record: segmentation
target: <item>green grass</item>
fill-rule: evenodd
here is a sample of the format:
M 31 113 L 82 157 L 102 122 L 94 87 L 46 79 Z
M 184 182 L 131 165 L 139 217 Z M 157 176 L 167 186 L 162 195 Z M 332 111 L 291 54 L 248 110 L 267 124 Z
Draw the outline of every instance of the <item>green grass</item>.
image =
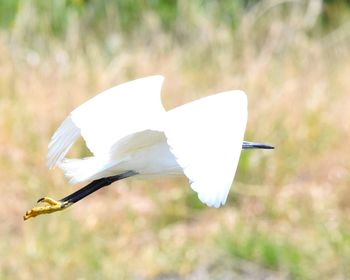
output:
M 233 256 L 236 257 L 257 262 L 270 269 L 275 270 L 287 271 L 290 277 L 294 279 L 304 279 L 307 274 L 304 267 L 310 257 L 299 249 L 297 245 L 293 244 L 285 237 L 276 235 L 270 232 L 262 233 L 253 229 L 251 233 L 246 229 L 239 226 L 231 232 L 226 232 L 220 239 L 219 243 L 223 249 Z

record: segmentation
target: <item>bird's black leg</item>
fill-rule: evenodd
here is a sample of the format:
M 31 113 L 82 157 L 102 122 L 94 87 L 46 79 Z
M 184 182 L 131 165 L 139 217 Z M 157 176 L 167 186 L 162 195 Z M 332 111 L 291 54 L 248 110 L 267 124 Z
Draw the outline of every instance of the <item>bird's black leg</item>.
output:
M 136 175 L 137 173 L 133 171 L 128 171 L 118 175 L 102 178 L 95 180 L 84 187 L 73 193 L 57 201 L 51 198 L 47 197 L 42 198 L 38 200 L 38 203 L 47 203 L 43 206 L 37 206 L 26 212 L 24 216 L 24 220 L 34 217 L 41 214 L 46 214 L 62 210 L 68 207 L 87 196 L 103 187 L 107 186 L 111 184 L 116 181 L 129 177 Z
M 118 175 L 102 178 L 93 181 L 84 187 L 73 193 L 59 200 L 61 202 L 72 204 L 75 203 L 80 200 L 101 188 L 109 185 L 116 181 L 130 177 L 136 175 L 137 173 L 133 171 L 129 171 Z

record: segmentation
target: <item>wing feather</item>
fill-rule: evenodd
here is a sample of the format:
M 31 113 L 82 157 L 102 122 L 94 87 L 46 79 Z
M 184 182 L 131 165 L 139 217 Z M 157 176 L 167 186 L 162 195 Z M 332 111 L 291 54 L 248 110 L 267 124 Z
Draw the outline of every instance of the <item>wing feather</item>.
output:
M 162 85 L 164 78 L 158 75 L 139 79 L 116 86 L 103 92 L 84 103 L 71 112 L 54 134 L 49 145 L 48 158 L 48 166 L 51 168 L 60 163 L 68 151 L 80 135 L 83 137 L 89 150 L 96 156 L 103 157 L 108 157 L 111 147 L 120 139 L 130 134 L 147 129 L 152 129 L 152 125 L 165 112 L 161 102 L 160 94 Z
M 73 122 L 69 115 L 63 122 L 53 135 L 49 144 L 49 149 L 47 157 L 47 163 L 49 168 L 53 168 L 57 162 L 61 162 L 64 157 L 67 153 L 71 147 L 76 141 L 80 135 L 80 130 Z
M 209 206 L 218 207 L 226 202 L 226 199 L 235 174 L 239 159 L 247 120 L 247 99 L 245 93 L 241 91 L 230 91 L 203 98 L 176 108 L 167 113 L 167 124 L 165 130 L 168 143 L 179 164 L 183 169 L 190 182 L 192 189 L 197 192 L 200 200 Z

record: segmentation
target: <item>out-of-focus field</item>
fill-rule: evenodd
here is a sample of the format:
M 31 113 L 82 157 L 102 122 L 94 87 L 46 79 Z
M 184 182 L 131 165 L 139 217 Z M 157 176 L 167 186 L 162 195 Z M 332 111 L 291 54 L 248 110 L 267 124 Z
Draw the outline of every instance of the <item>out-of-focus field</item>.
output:
M 167 5 L 154 1 L 149 9 L 145 1 L 120 1 L 117 8 L 108 2 L 72 1 L 5 1 L 0 4 L 2 27 L 0 33 L 0 279 L 297 279 L 350 279 L 350 41 L 350 10 L 344 1 L 249 1 L 249 5 L 239 5 L 240 1 L 222 1 L 222 5 L 214 1 L 178 1 Z M 163 89 L 163 104 L 168 109 L 203 96 L 230 89 L 244 89 L 249 97 L 249 120 L 245 139 L 276 145 L 275 151 L 247 151 L 242 154 L 238 171 L 227 204 L 219 209 L 210 209 L 201 204 L 184 179 L 162 179 L 151 181 L 121 181 L 93 195 L 66 211 L 22 222 L 22 215 L 43 195 L 60 198 L 78 187 L 70 187 L 59 170 L 49 171 L 46 166 L 47 145 L 52 134 L 67 114 L 78 105 L 102 90 L 125 81 L 153 74 L 162 74 L 167 77 Z M 84 156 L 83 142 L 75 147 L 72 156 Z

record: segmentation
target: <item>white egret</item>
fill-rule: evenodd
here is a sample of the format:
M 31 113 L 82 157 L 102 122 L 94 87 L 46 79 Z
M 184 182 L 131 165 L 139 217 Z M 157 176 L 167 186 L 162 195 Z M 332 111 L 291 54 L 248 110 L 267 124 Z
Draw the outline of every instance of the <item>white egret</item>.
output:
M 161 103 L 160 94 L 164 78 L 160 76 L 152 76 L 125 83 L 107 90 L 87 101 L 71 112 L 54 134 L 49 145 L 47 161 L 50 168 L 59 166 L 71 183 L 90 182 L 87 186 L 58 201 L 45 197 L 39 200 L 42 204 L 25 213 L 24 220 L 42 214 L 62 210 L 99 189 L 121 179 L 133 176 L 140 177 L 171 175 L 185 175 L 189 180 L 191 186 L 202 202 L 211 207 L 218 207 L 224 205 L 235 174 L 242 149 L 272 149 L 273 147 L 269 145 L 243 141 L 247 118 L 247 98 L 244 92 L 237 90 L 220 93 L 191 102 L 166 112 Z M 80 135 L 84 138 L 87 148 L 92 152 L 93 156 L 81 159 L 64 159 L 67 153 Z

